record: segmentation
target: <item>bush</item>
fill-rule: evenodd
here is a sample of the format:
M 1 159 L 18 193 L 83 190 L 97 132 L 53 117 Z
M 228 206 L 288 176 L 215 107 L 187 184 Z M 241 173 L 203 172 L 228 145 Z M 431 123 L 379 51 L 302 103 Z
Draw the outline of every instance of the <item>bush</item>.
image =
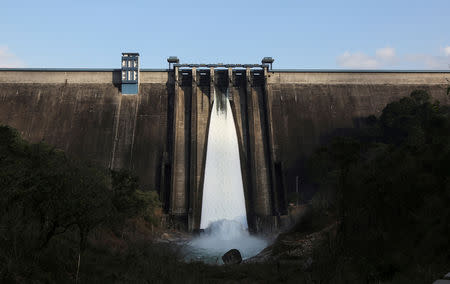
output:
M 155 209 L 161 206 L 157 193 L 154 191 L 143 191 L 139 190 L 139 185 L 137 177 L 133 175 L 128 171 L 124 170 L 118 171 L 111 171 L 113 195 L 113 203 L 117 211 L 117 218 L 125 219 L 135 217 L 143 217 L 146 221 L 155 225 L 157 224 L 157 220 L 155 216 Z

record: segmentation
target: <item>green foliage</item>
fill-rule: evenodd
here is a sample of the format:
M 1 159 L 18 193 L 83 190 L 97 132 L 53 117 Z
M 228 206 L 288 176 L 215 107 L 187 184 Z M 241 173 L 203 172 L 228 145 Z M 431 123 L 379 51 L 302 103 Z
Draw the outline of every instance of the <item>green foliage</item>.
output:
M 73 226 L 77 227 L 81 235 L 80 243 L 84 246 L 85 236 L 88 231 L 107 218 L 111 209 L 111 194 L 105 174 L 101 169 L 69 160 L 63 153 L 43 143 L 33 144 L 27 143 L 20 138 L 17 132 L 7 127 L 1 126 L 0 131 L 2 145 L 0 149 L 0 190 L 2 197 L 0 201 L 1 211 L 1 222 L 7 229 L 6 243 L 19 235 L 26 247 L 33 248 L 45 246 L 53 236 L 62 232 Z
M 139 216 L 143 217 L 146 221 L 153 224 L 153 225 L 157 225 L 158 221 L 157 215 L 156 217 L 155 214 L 155 208 L 157 208 L 161 206 L 159 199 L 159 197 L 156 191 L 143 191 L 137 190 L 134 195 L 136 196 L 137 203 L 139 204 L 141 209 L 138 213 L 138 217 Z
M 138 180 L 131 173 L 123 171 L 113 172 L 98 166 L 68 158 L 63 152 L 43 143 L 31 144 L 21 139 L 17 131 L 7 126 L 0 126 L 0 266 L 7 269 L 0 269 L 0 281 L 16 274 L 31 273 L 31 271 L 20 271 L 28 266 L 44 270 L 41 256 L 52 252 L 52 247 L 57 243 L 64 243 L 65 250 L 78 251 L 86 251 L 88 234 L 99 225 L 113 223 L 122 223 L 129 218 L 143 218 L 156 224 L 155 210 L 160 206 L 156 192 L 144 192 L 138 189 Z M 16 267 L 19 271 L 15 271 L 10 267 Z
M 310 174 L 318 189 L 317 196 L 322 196 L 332 188 L 336 194 L 336 208 L 341 224 L 341 236 L 344 241 L 342 252 L 353 259 L 358 271 L 365 271 L 367 279 L 385 281 L 403 277 L 410 273 L 414 283 L 431 282 L 447 269 L 446 264 L 450 263 L 450 244 L 447 239 L 450 234 L 450 193 L 449 189 L 450 173 L 450 116 L 447 110 L 440 107 L 438 102 L 431 103 L 429 95 L 424 91 L 414 91 L 410 97 L 388 104 L 379 119 L 373 119 L 353 137 L 338 138 L 315 154 L 310 163 Z
M 143 217 L 147 222 L 156 223 L 154 212 L 155 208 L 160 207 L 159 197 L 155 191 L 142 191 L 138 189 L 139 185 L 137 177 L 132 175 L 129 171 L 123 170 L 119 171 L 111 171 L 113 195 L 113 203 L 117 211 L 117 217 L 124 219 L 135 217 Z

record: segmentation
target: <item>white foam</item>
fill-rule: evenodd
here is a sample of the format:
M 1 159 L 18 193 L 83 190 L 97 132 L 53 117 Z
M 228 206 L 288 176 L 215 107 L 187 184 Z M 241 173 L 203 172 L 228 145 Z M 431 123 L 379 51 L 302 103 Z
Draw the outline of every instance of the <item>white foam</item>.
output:
M 238 249 L 240 252 L 243 259 L 245 259 L 255 255 L 267 246 L 267 241 L 259 237 L 251 236 L 246 228 L 239 221 L 227 220 L 219 220 L 211 224 L 202 235 L 194 239 L 188 243 L 189 249 L 189 255 L 188 260 L 201 260 L 212 263 L 222 263 L 221 256 L 231 249 Z

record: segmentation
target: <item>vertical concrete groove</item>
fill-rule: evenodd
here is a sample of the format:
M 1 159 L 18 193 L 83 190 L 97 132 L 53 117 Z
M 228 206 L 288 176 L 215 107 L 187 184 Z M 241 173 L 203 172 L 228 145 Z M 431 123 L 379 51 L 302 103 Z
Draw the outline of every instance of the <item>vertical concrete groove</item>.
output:
M 255 159 L 257 172 L 255 174 L 259 192 L 258 196 L 261 208 L 260 215 L 267 216 L 271 214 L 270 180 L 267 145 L 266 136 L 265 119 L 263 95 L 263 91 L 261 87 L 257 87 L 252 89 L 252 100 L 253 116 L 254 130 L 253 135 Z
M 197 178 L 197 153 L 198 143 L 197 139 L 198 131 L 198 116 L 197 93 L 196 70 L 195 66 L 192 70 L 192 80 L 191 84 L 192 88 L 191 99 L 191 105 L 190 134 L 190 170 L 189 175 L 190 185 L 188 205 L 189 210 L 188 212 L 189 216 L 188 223 L 189 221 L 188 227 L 191 232 L 194 229 L 195 223 L 195 217 L 196 213 L 194 209 L 196 208 L 196 201 L 195 197 L 198 189 Z
M 110 169 L 114 169 L 114 164 L 115 154 L 118 138 L 118 134 L 120 115 L 122 98 L 122 94 L 120 94 L 118 105 L 118 106 L 116 109 L 115 117 L 114 122 L 113 128 L 114 130 L 113 143 L 113 147 L 111 153 L 111 157 L 110 161 L 109 166 Z
M 129 168 L 132 169 L 133 150 L 134 146 L 135 135 L 137 120 L 138 113 L 140 102 L 140 96 L 139 92 L 138 92 L 136 100 L 135 112 L 134 117 L 133 128 L 132 135 L 132 139 L 130 147 L 130 153 Z
M 274 158 L 273 145 L 272 124 L 272 116 L 270 104 L 268 97 L 267 70 L 266 66 L 263 71 L 264 73 L 264 86 L 263 84 L 262 89 L 261 101 L 262 105 L 260 108 L 261 115 L 262 117 L 261 121 L 263 145 L 266 158 L 266 162 L 268 174 L 269 190 L 270 194 L 269 199 L 271 211 L 270 213 L 275 215 L 279 214 L 278 201 L 278 197 L 276 194 L 274 170 Z
M 210 105 L 212 105 L 215 98 L 214 99 L 215 89 L 215 71 L 213 67 L 210 67 Z
M 253 112 L 252 94 L 251 79 L 251 73 L 250 68 L 246 68 L 246 91 L 245 95 L 246 105 L 246 111 L 247 133 L 248 133 L 247 138 L 248 147 L 247 154 L 247 165 L 251 188 L 251 199 L 253 215 L 255 215 L 257 212 L 258 205 L 256 204 L 257 200 L 256 192 L 258 191 L 256 181 L 256 171 L 257 173 L 256 165 L 254 148 L 254 144 L 252 139 L 254 131 Z M 252 223 L 256 222 L 252 219 Z
M 274 213 L 278 216 L 284 210 L 281 208 L 282 204 L 285 204 L 285 200 L 280 200 L 278 193 L 284 190 L 282 187 L 283 182 L 279 181 L 282 177 L 278 176 L 275 168 L 275 164 L 278 163 L 278 156 L 276 152 L 277 147 L 275 141 L 274 133 L 273 128 L 273 120 L 271 95 L 272 91 L 267 82 L 267 77 L 265 83 L 265 96 L 266 108 L 267 122 L 268 132 L 267 137 L 269 145 L 269 154 L 271 171 L 272 183 L 271 182 L 272 189 Z M 284 192 L 282 198 L 285 198 Z
M 192 128 L 191 122 L 192 116 L 191 111 L 192 113 L 192 86 L 189 89 L 185 87 L 183 91 L 184 97 L 184 117 L 185 121 L 184 130 L 184 138 L 185 170 L 184 193 L 184 203 L 183 208 L 185 214 L 188 215 L 190 214 L 189 210 L 191 193 L 192 192 L 191 183 L 192 178 L 191 171 L 190 163 L 192 158 L 191 157 L 191 144 L 193 133 L 191 132 Z
M 174 86 L 175 90 L 174 95 L 174 106 L 173 133 L 172 138 L 173 136 L 173 154 L 172 158 L 173 160 L 172 164 L 171 189 L 171 197 L 170 214 L 174 214 L 176 211 L 176 202 L 178 191 L 176 178 L 180 178 L 178 176 L 179 167 L 180 167 L 178 159 L 178 147 L 179 149 L 178 140 L 178 126 L 180 118 L 179 117 L 179 101 L 180 91 L 179 80 L 178 67 L 174 67 Z

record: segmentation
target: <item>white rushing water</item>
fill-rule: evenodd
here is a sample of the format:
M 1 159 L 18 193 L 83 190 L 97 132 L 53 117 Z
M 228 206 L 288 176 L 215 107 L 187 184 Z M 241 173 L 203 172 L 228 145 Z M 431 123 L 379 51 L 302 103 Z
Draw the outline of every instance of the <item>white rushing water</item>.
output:
M 255 255 L 267 245 L 266 240 L 249 235 L 248 228 L 244 194 L 237 137 L 236 130 L 229 100 L 222 94 L 215 94 L 215 97 L 210 119 L 204 182 L 203 190 L 201 223 L 200 228 L 205 230 L 201 236 L 194 239 L 188 244 L 190 252 L 188 259 L 217 263 L 221 263 L 221 256 L 230 249 L 238 249 L 244 259 Z
M 205 229 L 213 222 L 224 219 L 231 220 L 235 220 L 241 223 L 244 228 L 248 228 L 246 217 L 246 210 L 240 162 L 237 136 L 230 104 L 227 98 L 223 94 L 215 95 L 214 103 L 211 113 L 209 129 L 204 183 L 203 188 L 201 223 L 200 228 Z

